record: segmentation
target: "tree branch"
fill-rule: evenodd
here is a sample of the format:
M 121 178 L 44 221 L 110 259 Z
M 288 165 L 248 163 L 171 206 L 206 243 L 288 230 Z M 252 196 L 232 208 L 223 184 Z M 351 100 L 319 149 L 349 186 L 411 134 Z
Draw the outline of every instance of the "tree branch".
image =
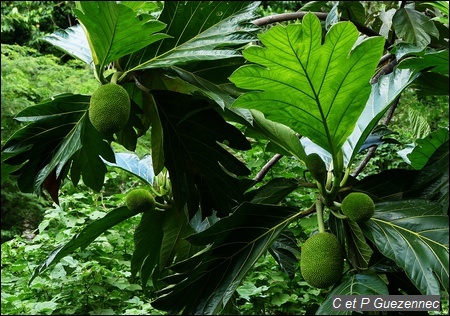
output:
M 253 180 L 258 182 L 262 180 L 268 172 L 283 156 L 283 155 L 277 153 L 264 165 L 258 173 L 253 179 Z
M 297 12 L 285 13 L 273 15 L 257 19 L 252 21 L 252 23 L 258 26 L 262 26 L 278 22 L 290 21 L 291 20 L 302 19 L 307 13 L 311 13 L 317 16 L 321 20 L 326 20 L 328 13 L 320 12 L 299 11 Z M 380 34 L 369 28 L 363 25 L 350 21 L 357 27 L 358 31 L 368 36 L 381 36 Z M 390 41 L 386 39 L 385 46 L 385 50 L 392 45 Z M 342 18 L 342 21 L 348 21 L 350 20 Z
M 365 168 L 368 163 L 372 158 L 378 146 L 377 144 L 369 149 L 365 157 L 352 174 L 353 177 L 355 177 Z M 400 98 L 398 97 L 389 109 L 385 119 L 383 123 L 384 125 L 388 125 L 389 124 L 398 105 L 399 101 Z

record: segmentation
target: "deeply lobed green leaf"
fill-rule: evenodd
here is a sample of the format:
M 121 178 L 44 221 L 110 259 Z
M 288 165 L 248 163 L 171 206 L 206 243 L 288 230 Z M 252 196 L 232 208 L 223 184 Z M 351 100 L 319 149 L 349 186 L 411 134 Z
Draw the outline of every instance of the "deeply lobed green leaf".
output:
M 340 22 L 332 25 L 322 45 L 322 28 L 318 18 L 308 13 L 303 19 L 302 24 L 294 24 L 286 26 L 277 25 L 259 37 L 264 47 L 254 46 L 247 48 L 243 54 L 246 59 L 259 65 L 250 65 L 239 68 L 229 79 L 239 87 L 259 91 L 249 92 L 238 98 L 233 106 L 257 109 L 264 113 L 267 118 L 284 124 L 308 138 L 334 155 L 344 143 L 346 139 L 351 133 L 359 116 L 363 109 L 370 93 L 370 80 L 383 50 L 384 39 L 380 37 L 369 38 L 354 46 L 359 36 L 356 28 L 351 22 Z

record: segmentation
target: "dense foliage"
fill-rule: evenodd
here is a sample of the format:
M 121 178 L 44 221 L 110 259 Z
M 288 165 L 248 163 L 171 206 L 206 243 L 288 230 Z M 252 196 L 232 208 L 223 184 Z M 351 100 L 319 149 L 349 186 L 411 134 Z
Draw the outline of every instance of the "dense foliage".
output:
M 2 144 L 2 185 L 15 181 L 22 192 L 49 195 L 55 204 L 42 206 L 46 211 L 35 235 L 25 235 L 2 244 L 2 308 L 11 313 L 199 313 L 304 313 L 331 314 L 330 296 L 338 294 L 442 294 L 444 309 L 448 299 L 448 2 L 423 3 L 393 2 L 318 2 L 300 3 L 300 11 L 258 19 L 256 13 L 269 9 L 269 3 L 245 2 L 77 2 L 73 12 L 81 24 L 45 37 L 45 41 L 79 60 L 61 68 L 53 57 L 42 56 L 36 51 L 2 44 L 2 95 L 10 112 L 1 120 L 6 132 L 17 129 L 10 121 L 12 114 L 23 125 Z M 319 290 L 305 283 L 300 273 L 301 246 L 318 231 L 335 235 L 345 257 L 344 275 L 335 285 Z M 127 91 L 131 104 L 130 116 L 119 131 L 102 133 L 93 126 L 89 117 L 91 95 L 100 84 L 118 83 Z M 354 192 L 365 192 L 376 205 L 371 219 L 356 223 L 342 214 L 341 207 L 346 196 Z M 147 190 L 155 199 L 155 209 L 127 207 L 125 196 L 135 188 Z M 322 160 L 316 171 L 306 158 L 313 153 Z M 46 91 L 32 89 L 44 86 L 51 70 L 50 81 L 57 83 Z M 78 76 L 75 83 L 71 71 L 82 71 L 91 78 Z M 31 64 L 45 62 L 27 74 Z M 21 57 L 25 66 L 14 71 Z M 82 299 L 73 300 L 73 293 L 81 293 Z

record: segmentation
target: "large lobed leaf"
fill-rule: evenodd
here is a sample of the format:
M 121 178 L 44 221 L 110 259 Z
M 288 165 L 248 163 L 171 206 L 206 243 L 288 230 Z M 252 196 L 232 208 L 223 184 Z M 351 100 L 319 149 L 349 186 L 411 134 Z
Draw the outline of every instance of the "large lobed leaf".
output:
M 159 40 L 170 36 L 160 33 L 153 34 L 165 28 L 165 24 L 156 20 L 152 20 L 150 15 L 143 15 L 137 16 L 133 9 L 125 5 L 111 1 L 79 1 L 74 11 L 83 26 L 85 30 L 92 54 L 93 61 L 97 69 L 101 69 L 109 63 L 119 58 L 136 51 Z
M 198 61 L 224 59 L 241 56 L 236 50 L 228 47 L 246 44 L 254 39 L 253 32 L 259 28 L 248 22 L 255 18 L 254 10 L 260 5 L 258 1 L 253 2 L 241 1 L 229 2 L 217 1 L 213 2 L 207 1 L 166 1 L 159 20 L 167 25 L 166 34 L 172 38 L 166 38 L 156 45 L 151 45 L 127 58 L 122 68 L 132 70 L 167 67 Z
M 251 62 L 258 64 L 244 66 L 235 71 L 229 79 L 239 87 L 259 91 L 246 93 L 237 99 L 234 106 L 257 109 L 264 113 L 268 119 L 285 124 L 334 155 L 341 147 L 352 131 L 365 105 L 370 93 L 370 79 L 373 74 L 383 50 L 384 39 L 380 37 L 369 38 L 354 46 L 358 38 L 358 31 L 351 22 L 338 22 L 331 27 L 322 46 L 322 29 L 319 19 L 312 14 L 307 14 L 303 19 L 302 24 L 293 24 L 286 26 L 277 25 L 259 37 L 264 47 L 252 46 L 244 50 L 244 57 Z
M 183 310 L 184 314 L 215 314 L 226 304 L 246 273 L 287 226 L 289 222 L 299 214 L 295 209 L 287 207 L 261 204 L 246 203 L 239 206 L 232 215 L 221 220 L 203 232 L 191 236 L 187 240 L 195 245 L 203 246 L 212 245 L 209 249 L 171 267 L 177 273 L 164 279 L 171 285 L 160 291 L 158 299 L 152 303 L 153 307 L 171 312 L 179 312 Z
M 247 150 L 251 147 L 244 135 L 236 128 L 225 121 L 211 106 L 207 99 L 168 91 L 152 91 L 158 107 L 164 134 L 164 154 L 168 171 L 172 180 L 174 200 L 181 209 L 186 202 L 189 214 L 191 218 L 197 211 L 200 204 L 204 216 L 211 215 L 214 208 L 222 216 L 228 215 L 232 208 L 243 199 L 243 191 L 241 187 L 241 181 L 236 176 L 248 175 L 249 171 L 245 165 L 226 149 L 226 146 L 236 149 Z
M 439 295 L 441 286 L 448 292 L 449 276 L 449 235 L 448 216 L 442 214 L 442 206 L 438 203 L 416 199 L 409 200 L 392 201 L 377 203 L 375 213 L 372 219 L 360 225 L 364 233 L 376 246 L 381 253 L 394 261 L 400 266 L 423 295 Z
M 19 176 L 18 180 L 19 188 L 24 192 L 35 192 L 40 194 L 44 183 L 49 179 L 61 179 L 68 170 L 67 168 L 72 161 L 71 175 L 73 184 L 77 184 L 82 173 L 85 184 L 98 192 L 102 187 L 106 168 L 100 156 L 109 161 L 114 163 L 114 155 L 112 149 L 102 138 L 92 125 L 86 115 L 90 97 L 83 95 L 63 94 L 26 109 L 19 113 L 16 117 L 19 121 L 32 122 L 18 131 L 7 141 L 2 151 L 10 157 L 3 162 L 13 165 L 23 165 L 13 173 Z

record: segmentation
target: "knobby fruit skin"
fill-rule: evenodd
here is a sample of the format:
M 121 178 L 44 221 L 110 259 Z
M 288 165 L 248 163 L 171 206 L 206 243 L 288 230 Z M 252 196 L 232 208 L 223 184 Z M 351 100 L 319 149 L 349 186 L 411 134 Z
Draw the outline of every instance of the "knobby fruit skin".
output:
M 314 178 L 318 181 L 322 183 L 324 183 L 326 178 L 327 173 L 326 166 L 324 162 L 320 156 L 316 153 L 312 153 L 307 156 L 305 160 L 305 163 L 308 169 Z
M 342 276 L 344 265 L 344 259 L 339 242 L 336 236 L 327 232 L 323 232 L 314 235 L 307 239 L 303 245 L 301 251 L 301 258 L 300 263 L 301 273 L 306 282 L 312 286 L 319 288 L 327 288 L 340 280 Z
M 124 127 L 128 121 L 130 113 L 130 109 L 131 103 L 127 91 L 121 86 L 113 83 L 109 83 L 98 88 L 92 95 L 90 101 L 89 114 L 89 118 L 93 126 L 99 131 L 106 134 L 116 133 Z
M 373 200 L 366 194 L 361 192 L 352 192 L 344 198 L 341 204 L 341 209 L 344 215 L 346 215 L 349 219 L 359 223 L 364 222 L 368 220 L 372 217 L 374 213 L 375 207 Z
M 152 194 L 148 191 L 144 189 L 134 189 L 127 194 L 125 198 L 125 202 L 127 207 L 132 211 L 136 213 L 153 210 L 155 207 L 155 200 Z

